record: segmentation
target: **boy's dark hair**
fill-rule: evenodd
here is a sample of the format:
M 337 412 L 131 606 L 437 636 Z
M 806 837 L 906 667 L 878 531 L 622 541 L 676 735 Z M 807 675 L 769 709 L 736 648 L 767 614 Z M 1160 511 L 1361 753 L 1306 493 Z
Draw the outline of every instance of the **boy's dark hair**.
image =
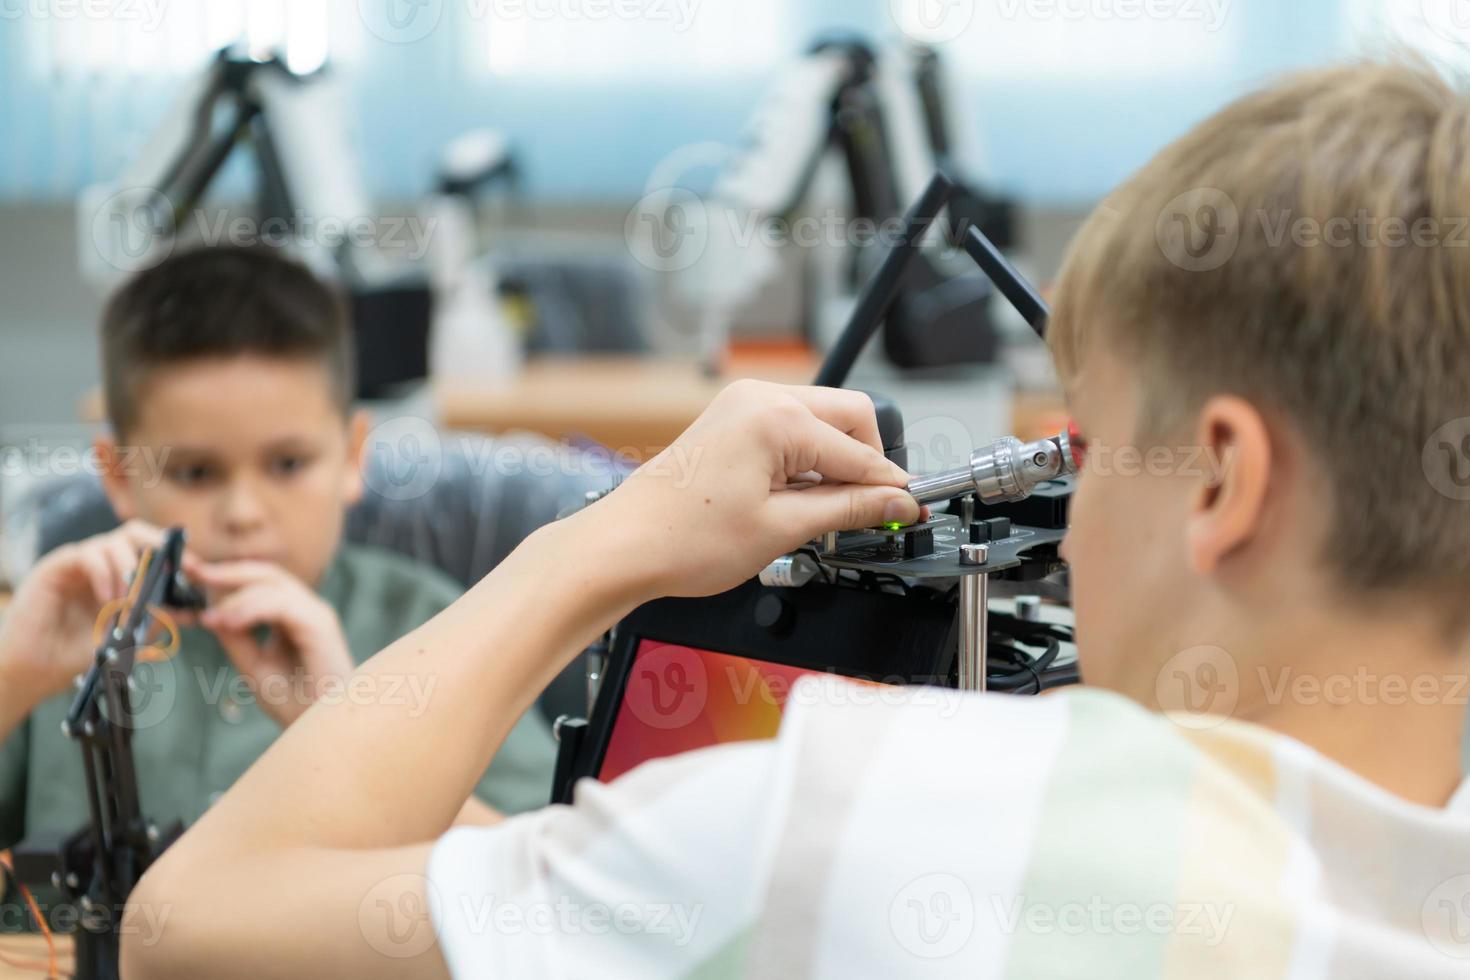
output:
M 246 355 L 319 361 L 329 374 L 335 399 L 346 416 L 353 398 L 355 375 L 353 341 L 344 305 L 338 294 L 304 267 L 271 247 L 214 247 L 183 251 L 134 276 L 110 296 L 101 321 L 102 374 L 107 412 L 115 433 L 122 436 L 137 420 L 138 393 L 150 370 L 191 360 Z

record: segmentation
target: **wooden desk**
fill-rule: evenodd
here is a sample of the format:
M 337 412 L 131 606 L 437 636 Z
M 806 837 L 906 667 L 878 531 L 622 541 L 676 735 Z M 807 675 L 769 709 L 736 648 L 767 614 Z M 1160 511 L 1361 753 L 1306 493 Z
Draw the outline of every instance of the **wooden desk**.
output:
M 720 378 L 704 377 L 693 362 L 629 357 L 585 359 L 543 359 L 530 362 L 520 376 L 502 388 L 438 385 L 433 391 L 443 427 L 495 433 L 517 430 L 536 432 L 557 441 L 576 433 L 616 450 L 629 449 L 638 459 L 646 459 L 675 439 L 732 379 L 750 377 L 790 384 L 809 384 L 818 364 L 812 356 L 762 357 L 753 355 L 733 359 L 730 369 Z M 1025 440 L 1054 434 L 1066 425 L 1066 412 L 1059 395 L 1048 393 L 1018 393 L 1012 401 L 1012 433 Z
M 615 450 L 625 450 L 644 460 L 672 442 L 703 410 L 721 389 L 738 378 L 756 378 L 790 384 L 810 383 L 818 365 L 815 358 L 805 353 L 736 358 L 721 377 L 704 376 L 694 361 L 635 357 L 551 358 L 532 360 L 519 376 L 500 388 L 436 385 L 433 393 L 444 427 L 496 433 L 514 430 L 532 431 L 557 440 L 577 433 Z
M 44 938 L 39 935 L 16 935 L 0 934 L 0 980 L 40 980 L 46 976 L 47 950 Z M 72 953 L 72 943 L 70 937 L 56 937 L 57 963 L 60 973 L 63 977 L 71 975 L 75 969 Z M 26 969 L 32 965 L 37 969 Z

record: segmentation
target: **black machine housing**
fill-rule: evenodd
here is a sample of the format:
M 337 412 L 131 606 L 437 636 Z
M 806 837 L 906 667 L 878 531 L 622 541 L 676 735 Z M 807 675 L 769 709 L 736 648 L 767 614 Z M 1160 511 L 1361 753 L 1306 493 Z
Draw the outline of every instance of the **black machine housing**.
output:
M 599 775 L 641 642 L 650 640 L 737 655 L 775 664 L 892 683 L 969 687 L 959 670 L 968 631 L 971 655 L 979 649 L 979 687 L 1031 693 L 1079 679 L 1075 665 L 1058 661 L 1059 641 L 1071 639 L 1070 629 L 986 613 L 990 580 L 1035 583 L 1064 571 L 1057 549 L 1065 532 L 1073 480 L 1064 478 L 1041 484 L 1027 498 L 989 506 L 970 496 L 951 501 L 948 510 L 918 524 L 830 534 L 788 557 L 781 574 L 750 581 L 723 594 L 700 599 L 664 599 L 642 605 L 617 625 L 591 659 L 604 662 L 589 678 L 590 719 L 564 718 L 558 721 L 559 754 L 552 801 L 569 803 L 576 780 Z M 893 313 L 926 230 L 963 189 L 941 171 L 905 215 L 905 235 L 887 254 L 859 297 L 853 316 L 818 374 L 816 384 L 841 387 L 864 345 Z M 964 248 L 1038 334 L 1043 334 L 1050 310 L 977 227 L 964 230 Z M 872 394 L 886 455 L 903 466 L 906 460 L 901 410 L 891 400 Z M 961 546 L 984 541 L 986 552 L 981 564 L 966 562 Z M 804 570 L 799 582 L 790 572 L 798 564 Z M 1032 656 L 1025 648 L 1039 645 L 1045 651 Z

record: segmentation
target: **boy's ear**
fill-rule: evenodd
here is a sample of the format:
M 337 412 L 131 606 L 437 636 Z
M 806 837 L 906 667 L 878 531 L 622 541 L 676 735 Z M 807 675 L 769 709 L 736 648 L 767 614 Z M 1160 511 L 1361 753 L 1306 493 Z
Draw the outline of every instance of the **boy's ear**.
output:
M 110 433 L 96 437 L 93 446 L 99 465 L 100 477 L 103 489 L 119 521 L 124 522 L 134 519 L 137 515 L 137 507 L 124 456 L 119 450 L 116 439 Z
M 1200 411 L 1196 442 L 1203 451 L 1205 477 L 1195 497 L 1188 522 L 1187 539 L 1188 556 L 1191 568 L 1201 575 L 1213 574 L 1228 556 L 1249 544 L 1261 529 L 1265 515 L 1267 490 L 1272 478 L 1272 440 L 1266 421 L 1254 405 L 1236 396 L 1212 396 Z
M 366 410 L 356 409 L 348 420 L 348 448 L 347 465 L 345 474 L 344 499 L 349 506 L 357 503 L 363 495 L 363 485 L 362 468 L 366 441 L 371 425 L 371 416 Z

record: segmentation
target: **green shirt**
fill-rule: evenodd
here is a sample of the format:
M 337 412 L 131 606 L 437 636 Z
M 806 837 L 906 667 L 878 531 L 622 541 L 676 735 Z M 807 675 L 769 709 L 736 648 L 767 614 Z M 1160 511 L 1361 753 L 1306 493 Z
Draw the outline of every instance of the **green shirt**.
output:
M 281 729 L 262 709 L 211 633 L 197 627 L 183 630 L 178 654 L 166 662 L 137 664 L 134 674 L 137 727 L 132 743 L 142 812 L 163 830 L 179 819 L 188 827 L 247 770 L 277 737 Z M 336 609 L 351 653 L 359 663 L 423 623 L 454 601 L 463 591 L 451 578 L 425 565 L 384 550 L 345 544 L 323 577 L 318 593 Z M 74 831 L 89 820 L 82 754 L 77 743 L 61 735 L 61 722 L 75 695 L 71 690 L 42 703 L 0 748 L 0 851 L 37 831 Z M 547 804 L 556 749 L 548 728 L 534 708 L 518 722 L 476 788 L 476 796 L 505 813 L 521 812 Z M 370 692 L 341 691 L 339 697 L 397 698 L 412 711 L 423 709 L 434 690 L 384 681 Z

